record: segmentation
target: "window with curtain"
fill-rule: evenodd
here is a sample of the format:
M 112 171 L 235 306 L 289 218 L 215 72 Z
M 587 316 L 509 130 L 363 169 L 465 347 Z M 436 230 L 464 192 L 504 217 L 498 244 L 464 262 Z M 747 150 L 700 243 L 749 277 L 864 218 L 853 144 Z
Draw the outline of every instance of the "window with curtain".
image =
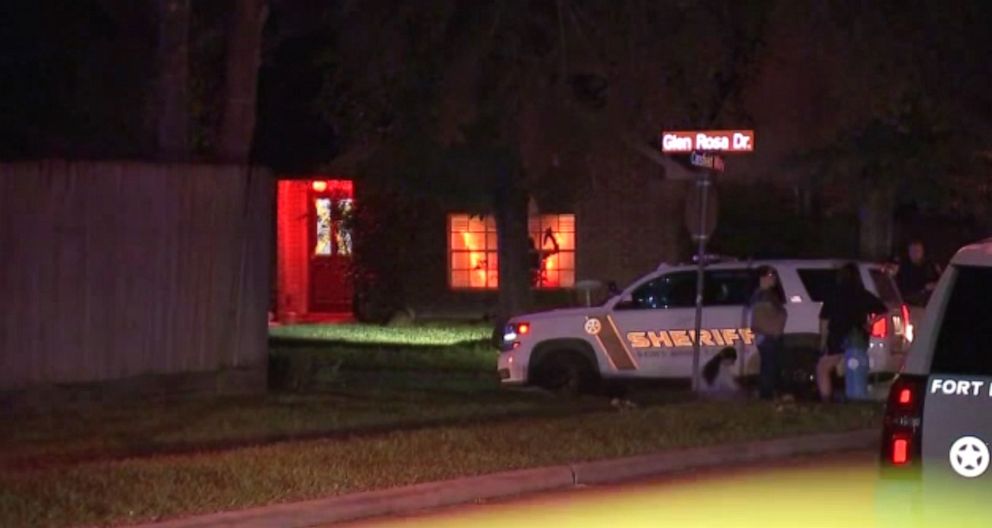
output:
M 498 247 L 496 226 L 493 217 L 456 213 L 448 217 L 449 280 L 450 286 L 455 289 L 498 289 Z M 576 227 L 574 214 L 544 214 L 530 217 L 528 227 L 531 243 L 528 259 L 531 270 L 531 283 L 534 288 L 541 289 L 569 288 L 575 285 L 575 247 Z
M 498 255 L 496 226 L 493 217 L 464 214 L 450 214 L 449 219 L 449 273 L 450 287 L 458 289 L 466 288 L 473 289 L 494 289 L 498 287 Z

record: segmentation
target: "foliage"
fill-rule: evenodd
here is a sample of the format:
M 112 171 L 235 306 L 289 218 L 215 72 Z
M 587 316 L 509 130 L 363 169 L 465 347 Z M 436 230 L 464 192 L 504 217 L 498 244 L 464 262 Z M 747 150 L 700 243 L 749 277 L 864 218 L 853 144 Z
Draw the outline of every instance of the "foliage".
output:
M 118 3 L 113 10 L 105 2 L 66 0 L 42 2 L 15 0 L 4 3 L 4 15 L 0 24 L 0 45 L 5 51 L 0 67 L 0 81 L 4 87 L 4 95 L 0 100 L 0 111 L 4 117 L 0 127 L 0 159 L 37 159 L 63 156 L 84 158 L 103 157 L 135 157 L 152 140 L 142 123 L 143 109 L 147 102 L 148 84 L 153 47 L 147 37 L 154 29 L 147 7 L 131 3 Z
M 355 314 L 362 321 L 384 323 L 396 312 L 407 308 L 408 299 L 403 280 L 404 263 L 410 262 L 409 252 L 413 249 L 409 241 L 418 239 L 422 226 L 421 217 L 425 212 L 419 201 L 402 199 L 399 193 L 383 189 L 377 189 L 371 185 L 366 187 L 353 212 L 353 241 L 354 255 L 350 272 L 356 293 Z
M 855 199 L 866 189 L 891 189 L 902 201 L 935 211 L 983 212 L 971 189 L 985 182 L 988 168 L 978 154 L 992 143 L 988 95 L 978 95 L 972 87 L 992 81 L 992 75 L 981 57 L 992 49 L 984 33 L 982 17 L 990 14 L 987 5 L 953 1 L 946 5 L 915 3 L 908 5 L 836 3 L 823 11 L 819 20 L 832 49 L 849 57 L 828 83 L 832 100 L 849 104 L 837 105 L 839 118 L 833 131 L 825 136 L 825 141 L 800 156 L 824 184 L 849 186 Z
M 338 38 L 324 55 L 325 86 L 318 103 L 325 119 L 339 130 L 345 152 L 366 152 L 360 170 L 364 184 L 432 198 L 472 211 L 495 213 L 500 232 L 501 267 L 524 263 L 526 229 L 514 229 L 516 217 L 526 215 L 526 196 L 535 196 L 555 209 L 574 206 L 566 201 L 607 170 L 645 170 L 628 161 L 633 152 L 626 144 L 651 145 L 660 126 L 707 126 L 741 116 L 741 88 L 757 72 L 755 60 L 762 48 L 767 16 L 774 2 L 611 2 L 600 0 L 519 3 L 429 1 L 348 3 L 332 14 Z M 501 269 L 500 298 L 504 302 L 526 291 L 527 272 Z M 389 270 L 360 268 L 359 273 L 385 277 Z M 378 267 L 384 260 L 370 259 L 369 265 Z
M 215 150 L 223 109 L 223 76 L 216 73 L 224 70 L 225 50 L 225 24 L 229 6 L 224 2 L 193 2 L 191 5 L 190 42 L 189 109 L 190 115 L 190 147 L 194 155 L 199 158 L 205 158 Z
M 824 217 L 813 217 L 801 211 L 792 190 L 765 184 L 720 182 L 718 189 L 720 197 L 733 197 L 720 201 L 720 212 L 715 233 L 708 249 L 714 253 L 742 258 L 853 258 L 857 256 L 857 223 L 854 218 L 837 213 Z

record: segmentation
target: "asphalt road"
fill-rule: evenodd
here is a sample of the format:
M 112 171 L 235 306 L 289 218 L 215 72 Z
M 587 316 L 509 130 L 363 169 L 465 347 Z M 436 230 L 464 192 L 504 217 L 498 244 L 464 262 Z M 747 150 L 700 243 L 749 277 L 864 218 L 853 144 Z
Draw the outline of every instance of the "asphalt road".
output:
M 887 496 L 884 503 L 880 498 L 875 452 L 859 452 L 813 457 L 804 457 L 769 463 L 727 467 L 679 473 L 645 481 L 546 493 L 498 502 L 468 505 L 395 518 L 375 519 L 347 525 L 353 527 L 439 528 L 468 526 L 473 528 L 506 527 L 564 528 L 571 527 L 783 528 L 806 527 L 870 528 L 895 526 L 906 528 L 919 525 L 905 517 L 893 519 L 888 514 L 902 506 L 902 496 Z M 992 526 L 992 517 L 977 519 L 952 514 L 957 522 L 939 524 L 943 526 Z

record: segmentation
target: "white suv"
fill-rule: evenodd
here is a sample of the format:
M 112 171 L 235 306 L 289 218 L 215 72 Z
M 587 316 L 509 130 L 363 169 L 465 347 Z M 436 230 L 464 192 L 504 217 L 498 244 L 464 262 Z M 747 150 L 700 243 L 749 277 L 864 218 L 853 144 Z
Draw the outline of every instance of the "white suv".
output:
M 988 526 L 992 511 L 992 468 L 990 462 L 992 435 L 992 239 L 959 250 L 942 276 L 928 304 L 924 321 L 918 329 L 903 370 L 892 384 L 885 416 L 881 456 L 882 481 L 879 486 L 880 512 L 891 522 L 884 526 L 913 526 L 903 521 L 923 521 L 922 526 Z
M 639 279 L 600 306 L 555 310 L 513 317 L 500 331 L 498 373 L 504 384 L 532 384 L 577 391 L 587 388 L 599 379 L 691 378 L 697 267 L 690 265 L 663 266 Z M 744 377 L 758 373 L 758 355 L 749 325 L 748 302 L 757 286 L 758 267 L 769 266 L 778 272 L 788 313 L 782 366 L 787 382 L 807 384 L 811 381 L 818 352 L 819 312 L 823 301 L 835 284 L 836 274 L 844 260 L 769 260 L 720 262 L 706 265 L 703 318 L 700 335 L 702 363 L 727 345 L 738 348 L 737 374 Z M 860 263 L 861 279 L 867 289 L 881 298 L 890 312 L 878 315 L 872 326 L 869 354 L 872 373 L 893 373 L 900 367 L 907 334 L 908 312 L 892 280 L 881 265 Z

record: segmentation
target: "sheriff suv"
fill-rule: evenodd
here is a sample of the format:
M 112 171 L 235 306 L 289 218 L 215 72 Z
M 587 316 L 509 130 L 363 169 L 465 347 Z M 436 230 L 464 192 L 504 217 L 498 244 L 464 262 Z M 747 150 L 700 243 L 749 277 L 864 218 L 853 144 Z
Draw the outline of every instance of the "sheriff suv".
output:
M 990 468 L 990 443 L 992 439 L 992 239 L 959 249 L 942 276 L 927 306 L 926 314 L 907 357 L 904 368 L 891 386 L 885 417 L 881 453 L 881 498 L 887 498 L 879 512 L 894 522 L 884 526 L 988 526 L 992 515 L 992 472 Z
M 652 378 L 691 378 L 697 270 L 694 264 L 668 266 L 663 264 L 599 306 L 556 310 L 517 316 L 496 332 L 499 349 L 498 374 L 504 384 L 519 385 L 530 384 L 574 392 L 585 390 L 604 379 L 613 381 Z M 708 263 L 705 269 L 704 305 L 700 339 L 702 364 L 727 345 L 738 349 L 737 376 L 757 375 L 759 358 L 749 323 L 748 302 L 758 284 L 758 268 L 766 265 L 777 270 L 788 314 L 782 364 L 786 381 L 809 388 L 818 354 L 819 312 L 824 298 L 830 294 L 843 260 L 770 260 L 766 261 L 731 261 Z M 867 289 L 881 298 L 890 311 L 877 315 L 871 327 L 869 355 L 872 373 L 893 373 L 900 367 L 907 339 L 908 313 L 892 280 L 881 265 L 859 263 L 860 279 Z

